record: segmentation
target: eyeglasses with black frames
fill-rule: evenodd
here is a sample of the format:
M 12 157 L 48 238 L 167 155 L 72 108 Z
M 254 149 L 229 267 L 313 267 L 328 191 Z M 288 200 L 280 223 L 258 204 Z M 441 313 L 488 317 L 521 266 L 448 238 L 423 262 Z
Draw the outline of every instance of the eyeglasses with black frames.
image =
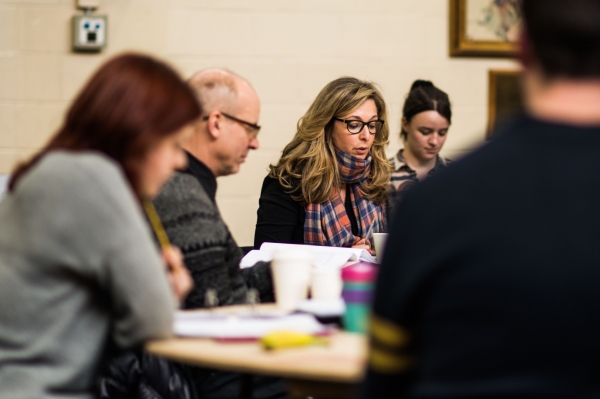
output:
M 222 115 L 227 118 L 243 125 L 246 129 L 248 133 L 253 135 L 255 137 L 257 136 L 261 128 L 262 127 L 258 125 L 238 118 L 223 112 L 221 112 Z M 206 115 L 201 118 L 205 121 L 209 119 L 209 115 Z
M 369 132 L 369 133 L 373 134 L 377 134 L 382 128 L 384 124 L 384 120 L 374 120 L 365 122 L 358 120 L 352 120 L 336 118 L 333 118 L 334 120 L 342 122 L 346 124 L 348 132 L 351 134 L 359 134 L 363 129 L 366 124 Z

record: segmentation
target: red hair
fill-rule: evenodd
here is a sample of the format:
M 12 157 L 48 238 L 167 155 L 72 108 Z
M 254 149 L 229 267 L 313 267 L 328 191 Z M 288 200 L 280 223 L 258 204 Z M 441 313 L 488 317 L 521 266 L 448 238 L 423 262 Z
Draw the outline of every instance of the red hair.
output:
M 20 178 L 26 172 L 47 153 L 53 150 L 98 151 L 107 155 L 121 165 L 132 187 L 138 192 L 139 184 L 140 164 L 149 149 L 163 139 L 199 117 L 201 110 L 194 92 L 178 75 L 171 67 L 151 57 L 137 54 L 125 54 L 113 58 L 101 66 L 76 97 L 68 111 L 62 126 L 41 151 L 30 160 L 18 166 L 14 171 L 7 188 L 12 191 Z

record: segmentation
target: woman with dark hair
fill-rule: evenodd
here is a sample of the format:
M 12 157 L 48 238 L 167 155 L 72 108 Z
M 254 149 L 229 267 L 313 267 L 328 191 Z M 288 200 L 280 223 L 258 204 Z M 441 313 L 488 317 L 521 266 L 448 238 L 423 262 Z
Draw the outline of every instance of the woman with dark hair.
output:
M 255 236 L 255 248 L 266 242 L 301 243 L 308 244 L 371 249 L 373 233 L 386 232 L 386 212 L 384 204 L 387 198 L 391 167 L 385 156 L 385 148 L 388 143 L 389 128 L 385 122 L 387 115 L 384 99 L 375 84 L 350 77 L 343 77 L 326 84 L 297 125 L 297 132 L 292 140 L 284 149 L 281 157 L 277 164 L 270 166 L 270 171 L 262 186 Z
M 394 170 L 392 174 L 391 181 L 397 192 L 405 190 L 413 184 L 430 176 L 445 168 L 450 161 L 439 156 L 439 153 L 445 142 L 451 121 L 451 108 L 448 95 L 433 85 L 430 81 L 416 80 L 412 85 L 403 107 L 403 115 L 401 123 L 401 137 L 404 143 L 404 148 L 399 151 L 394 159 Z
M 185 158 L 179 144 L 191 131 L 201 111 L 194 94 L 170 67 L 150 57 L 130 54 L 113 58 L 99 69 L 74 100 L 59 131 L 39 153 L 16 169 L 9 184 L 9 192 L 0 205 L 0 397 L 93 397 L 93 382 L 109 339 L 122 348 L 137 345 L 148 339 L 166 337 L 171 334 L 172 316 L 177 303 L 191 287 L 191 279 L 182 265 L 180 253 L 167 246 L 161 258 L 143 216 L 141 202 L 154 196 L 175 169 L 185 166 Z M 174 270 L 170 276 L 172 291 L 165 275 L 165 262 Z

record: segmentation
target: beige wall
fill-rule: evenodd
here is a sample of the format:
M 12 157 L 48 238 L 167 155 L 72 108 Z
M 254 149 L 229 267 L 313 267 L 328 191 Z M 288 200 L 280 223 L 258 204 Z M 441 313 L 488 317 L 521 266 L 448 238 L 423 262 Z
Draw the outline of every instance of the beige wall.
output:
M 252 82 L 262 100 L 260 149 L 251 154 L 239 174 L 219 179 L 218 201 L 223 214 L 240 246 L 252 244 L 261 183 L 269 163 L 276 161 L 283 147 L 293 136 L 296 122 L 323 86 L 331 80 L 343 75 L 350 75 L 379 82 L 390 109 L 389 122 L 393 136 L 389 150 L 391 156 L 401 145 L 398 137 L 400 110 L 406 92 L 414 78 L 429 79 L 449 94 L 453 104 L 453 124 L 443 152 L 446 157 L 458 157 L 482 143 L 487 117 L 487 70 L 491 68 L 514 68 L 516 63 L 506 60 L 449 58 L 447 49 L 448 35 L 448 1 L 441 0 L 102 0 L 98 13 L 109 15 L 108 48 L 100 55 L 70 53 L 70 19 L 76 12 L 73 0 L 0 0 L 0 173 L 8 173 L 15 162 L 39 148 L 56 129 L 69 102 L 91 72 L 110 55 L 126 50 L 144 51 L 166 58 L 186 76 L 198 69 L 211 66 L 227 67 L 241 74 Z

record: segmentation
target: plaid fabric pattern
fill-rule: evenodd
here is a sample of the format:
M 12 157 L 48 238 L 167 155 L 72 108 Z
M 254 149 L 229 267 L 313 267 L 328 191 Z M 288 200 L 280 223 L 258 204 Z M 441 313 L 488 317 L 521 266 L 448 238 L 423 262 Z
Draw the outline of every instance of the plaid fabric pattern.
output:
M 322 204 L 308 204 L 305 208 L 306 213 L 304 229 L 304 240 L 306 244 L 345 247 L 351 246 L 363 239 L 367 239 L 367 245 L 371 245 L 373 233 L 386 231 L 386 217 L 384 207 L 366 199 L 361 190 L 361 183 L 367 181 L 370 170 L 372 156 L 370 155 L 364 160 L 354 157 L 335 149 L 340 174 L 343 182 L 350 185 L 350 195 L 354 213 L 358 223 L 358 236 L 353 235 L 350 220 L 345 208 L 343 199 L 338 188 L 333 189 L 330 197 L 330 201 Z
M 394 167 L 390 182 L 394 189 L 390 199 L 394 202 L 399 202 L 402 198 L 404 192 L 412 187 L 419 182 L 416 171 L 411 168 L 406 162 L 402 153 L 403 150 L 399 150 L 395 158 L 390 159 L 390 161 Z M 448 159 L 443 158 L 438 155 L 434 166 L 427 175 L 428 177 L 436 174 L 447 167 L 452 161 Z
M 391 177 L 391 183 L 397 191 L 402 191 L 409 187 L 413 184 L 419 182 L 416 172 L 406 163 L 402 153 L 403 150 L 399 150 L 395 158 L 389 160 L 394 164 L 394 170 Z M 435 165 L 429 172 L 427 176 L 432 176 L 445 168 L 453 161 L 437 156 Z

